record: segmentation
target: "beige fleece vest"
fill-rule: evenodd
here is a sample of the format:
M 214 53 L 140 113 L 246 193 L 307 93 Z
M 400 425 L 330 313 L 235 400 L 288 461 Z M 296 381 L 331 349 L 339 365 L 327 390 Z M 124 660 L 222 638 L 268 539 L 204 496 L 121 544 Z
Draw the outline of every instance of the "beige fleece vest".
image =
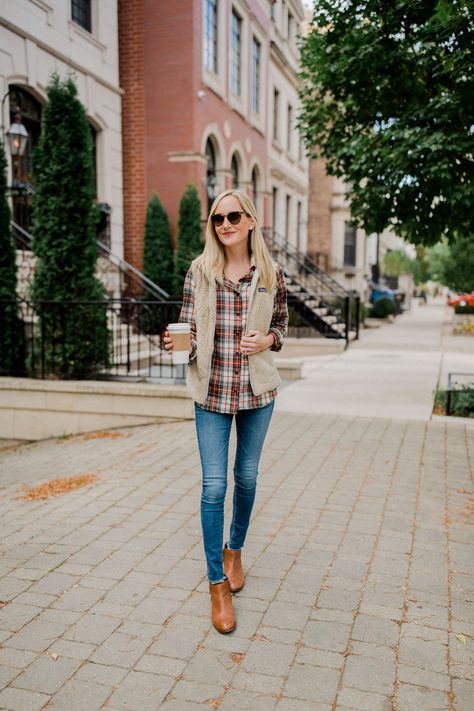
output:
M 214 279 L 211 284 L 199 268 L 193 268 L 193 274 L 195 282 L 195 308 L 196 336 L 197 346 L 195 359 L 188 369 L 187 385 L 193 399 L 199 404 L 204 404 L 208 394 L 212 357 L 214 346 L 216 319 L 216 283 Z M 268 334 L 273 314 L 274 292 L 258 291 L 259 272 L 255 269 L 250 288 L 247 324 L 246 331 L 257 330 L 264 335 Z M 249 356 L 250 383 L 253 393 L 257 396 L 276 388 L 281 382 L 270 349 Z

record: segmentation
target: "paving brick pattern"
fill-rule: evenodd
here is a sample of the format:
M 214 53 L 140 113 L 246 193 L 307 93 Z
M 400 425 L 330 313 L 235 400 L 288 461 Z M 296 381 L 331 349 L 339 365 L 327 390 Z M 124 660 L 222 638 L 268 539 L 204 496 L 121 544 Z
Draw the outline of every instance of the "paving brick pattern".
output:
M 473 503 L 474 429 L 458 423 L 448 424 L 276 413 L 272 423 L 262 463 L 255 513 L 244 551 L 247 585 L 234 599 L 238 624 L 235 633 L 223 637 L 214 631 L 209 620 L 209 602 L 199 524 L 199 467 L 193 422 L 176 423 L 122 430 L 119 437 L 74 437 L 9 448 L 0 453 L 2 555 L 0 577 L 0 709 L 11 711 L 76 710 L 183 711 L 206 708 L 293 711 L 365 710 L 370 711 L 472 711 L 474 707 L 474 608 Z M 93 472 L 101 477 L 97 484 L 43 502 L 17 499 L 19 485 Z

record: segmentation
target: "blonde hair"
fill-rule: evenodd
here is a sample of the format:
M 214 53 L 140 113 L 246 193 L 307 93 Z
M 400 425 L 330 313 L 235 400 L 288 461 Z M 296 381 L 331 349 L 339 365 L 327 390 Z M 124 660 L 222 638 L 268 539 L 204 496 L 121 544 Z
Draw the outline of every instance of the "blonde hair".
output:
M 276 285 L 275 269 L 261 231 L 255 206 L 251 199 L 242 190 L 232 189 L 220 193 L 215 199 L 211 207 L 206 227 L 205 246 L 203 252 L 195 261 L 196 266 L 202 270 L 208 280 L 217 279 L 221 284 L 224 278 L 225 258 L 224 247 L 217 236 L 211 217 L 215 212 L 220 201 L 227 196 L 232 196 L 236 198 L 245 214 L 255 221 L 255 225 L 249 232 L 248 248 L 259 274 L 259 282 L 269 291 L 274 289 Z

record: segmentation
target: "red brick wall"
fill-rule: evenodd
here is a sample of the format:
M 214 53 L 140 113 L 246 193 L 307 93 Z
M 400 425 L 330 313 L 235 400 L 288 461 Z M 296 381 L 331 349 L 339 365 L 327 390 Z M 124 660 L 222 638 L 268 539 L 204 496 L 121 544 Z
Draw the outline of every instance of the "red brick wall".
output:
M 310 186 L 308 209 L 308 238 L 307 249 L 308 253 L 315 252 L 320 252 L 331 256 L 332 246 L 332 217 L 331 206 L 333 194 L 333 186 L 334 178 L 326 173 L 324 160 L 319 158 L 310 162 L 309 168 Z
M 200 16 L 197 7 L 203 5 L 192 0 L 182 0 L 170 2 L 145 0 L 145 57 L 146 75 L 145 79 L 147 119 L 146 128 L 146 150 L 147 200 L 155 190 L 167 209 L 173 228 L 177 224 L 179 200 L 187 184 L 191 182 L 198 187 L 202 177 L 202 170 L 193 162 L 169 162 L 169 152 L 196 152 L 193 140 L 193 128 L 195 120 L 196 96 L 196 38 L 200 36 L 201 24 L 196 27 L 196 22 Z
M 223 168 L 230 170 L 230 150 L 232 143 L 239 140 L 248 172 L 253 158 L 258 157 L 261 169 L 261 188 L 266 187 L 267 151 L 265 137 L 202 82 L 202 0 L 119 0 L 119 28 L 121 85 L 125 92 L 123 99 L 123 143 L 125 247 L 125 258 L 140 269 L 142 265 L 143 231 L 146 207 L 152 193 L 156 191 L 168 212 L 174 236 L 177 228 L 180 199 L 188 183 L 195 183 L 200 195 L 203 219 L 207 212 L 206 176 L 207 170 L 205 160 L 199 160 L 204 132 L 208 123 L 219 125 L 220 136 L 224 136 L 224 120 L 231 125 L 231 137 L 224 139 Z M 175 161 L 170 154 L 183 153 L 183 161 Z M 251 142 L 250 154 L 244 149 L 247 137 Z M 207 94 L 200 100 L 197 94 L 202 88 Z M 266 68 L 262 68 L 262 78 L 267 75 Z M 248 173 L 244 180 L 251 180 Z
M 142 270 L 143 248 L 143 236 L 146 207 L 146 175 L 145 166 L 146 144 L 146 130 L 144 40 L 144 15 L 143 0 L 119 0 L 118 11 L 120 85 L 124 92 L 122 99 L 123 180 L 124 200 L 124 258 L 138 268 Z

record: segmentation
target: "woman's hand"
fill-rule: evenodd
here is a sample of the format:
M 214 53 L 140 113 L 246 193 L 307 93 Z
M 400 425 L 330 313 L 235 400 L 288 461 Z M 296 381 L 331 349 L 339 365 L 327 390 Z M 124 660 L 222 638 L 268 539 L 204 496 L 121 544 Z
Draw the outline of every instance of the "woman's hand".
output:
M 241 342 L 241 352 L 246 355 L 253 355 L 259 352 L 269 349 L 274 343 L 273 334 L 263 335 L 258 331 L 252 330 L 242 337 Z
M 165 330 L 161 339 L 165 350 L 169 352 L 173 351 L 173 343 L 168 331 L 166 330 Z

